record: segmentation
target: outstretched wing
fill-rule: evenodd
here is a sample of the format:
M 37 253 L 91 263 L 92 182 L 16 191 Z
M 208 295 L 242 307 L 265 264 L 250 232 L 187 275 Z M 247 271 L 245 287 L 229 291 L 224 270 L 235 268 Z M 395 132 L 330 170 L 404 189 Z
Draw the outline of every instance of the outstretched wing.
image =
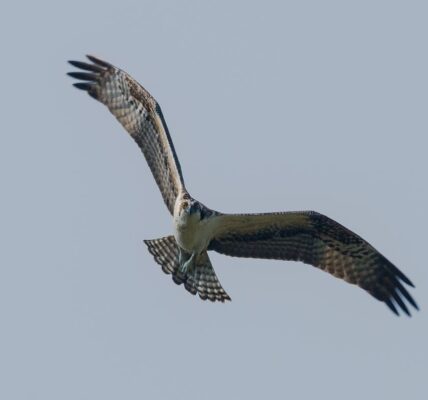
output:
M 184 186 L 181 170 L 167 126 L 160 107 L 156 101 L 141 85 L 125 72 L 104 61 L 98 59 L 92 56 L 87 56 L 93 64 L 77 61 L 69 61 L 70 64 L 87 72 L 71 72 L 67 75 L 82 81 L 74 84 L 76 88 L 84 90 L 95 99 L 105 104 L 136 142 L 142 151 L 158 185 L 165 203 L 172 215 L 176 198 L 180 191 Z
M 403 282 L 408 285 L 413 286 L 412 282 L 397 268 L 365 240 L 333 220 L 316 212 L 295 212 L 260 214 L 226 215 L 218 216 L 218 227 L 207 249 L 231 256 L 300 261 L 318 267 L 327 272 L 350 283 L 358 285 L 379 300 L 385 302 L 394 313 L 398 314 L 397 306 L 410 315 L 405 299 L 418 310 L 418 306 L 404 287 Z

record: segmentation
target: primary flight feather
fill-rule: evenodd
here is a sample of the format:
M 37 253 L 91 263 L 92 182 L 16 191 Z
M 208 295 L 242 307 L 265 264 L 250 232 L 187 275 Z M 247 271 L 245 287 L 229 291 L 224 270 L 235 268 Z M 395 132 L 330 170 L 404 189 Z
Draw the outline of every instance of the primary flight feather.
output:
M 180 165 L 164 118 L 159 104 L 141 85 L 125 72 L 106 62 L 92 56 L 87 56 L 91 63 L 75 61 L 69 63 L 85 72 L 71 72 L 67 74 L 81 81 L 73 84 L 77 88 L 87 91 L 89 95 L 106 105 L 140 147 L 152 172 L 167 207 L 173 217 L 175 234 L 163 238 L 145 241 L 149 251 L 165 273 L 171 274 L 175 283 L 184 285 L 188 291 L 204 299 L 223 301 L 231 299 L 221 285 L 214 271 L 207 252 L 213 250 L 230 256 L 299 261 L 312 265 L 348 282 L 359 286 L 384 303 L 397 315 L 400 309 L 410 316 L 409 304 L 418 310 L 417 304 L 408 292 L 404 285 L 413 286 L 412 282 L 397 268 L 364 239 L 324 215 L 311 211 L 256 214 L 224 214 L 210 209 L 190 196 L 185 187 Z

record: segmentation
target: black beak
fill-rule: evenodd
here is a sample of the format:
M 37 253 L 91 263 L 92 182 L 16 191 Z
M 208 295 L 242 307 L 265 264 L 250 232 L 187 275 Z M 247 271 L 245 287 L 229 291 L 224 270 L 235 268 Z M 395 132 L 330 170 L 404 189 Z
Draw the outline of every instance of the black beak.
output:
M 197 203 L 193 203 L 193 205 L 192 203 L 189 209 L 189 214 L 193 214 L 194 213 L 198 210 L 198 206 Z

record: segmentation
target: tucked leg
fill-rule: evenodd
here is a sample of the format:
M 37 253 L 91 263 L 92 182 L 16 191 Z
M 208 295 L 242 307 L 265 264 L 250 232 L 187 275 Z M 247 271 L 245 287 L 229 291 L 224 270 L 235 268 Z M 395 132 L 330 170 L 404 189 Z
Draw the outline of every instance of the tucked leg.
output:
M 179 270 L 182 274 L 186 274 L 191 270 L 195 263 L 195 257 L 196 253 L 192 253 L 189 259 L 180 265 Z

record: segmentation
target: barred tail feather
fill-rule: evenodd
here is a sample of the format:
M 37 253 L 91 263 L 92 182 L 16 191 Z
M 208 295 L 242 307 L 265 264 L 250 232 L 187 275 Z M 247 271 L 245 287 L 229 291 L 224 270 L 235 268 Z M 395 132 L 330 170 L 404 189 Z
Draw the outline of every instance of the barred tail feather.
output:
M 198 258 L 193 269 L 187 274 L 187 278 L 184 284 L 186 289 L 191 293 L 194 294 L 198 293 L 200 298 L 203 300 L 218 301 L 223 302 L 227 300 L 231 300 L 230 296 L 227 293 L 222 287 L 216 275 L 208 255 L 205 250 Z
M 224 302 L 226 300 L 231 300 L 229 296 L 222 287 L 216 275 L 209 258 L 207 252 L 205 252 L 199 255 L 194 265 L 185 273 L 180 272 L 180 249 L 175 240 L 174 236 L 170 236 L 157 239 L 144 241 L 155 260 L 162 268 L 163 272 L 167 274 L 172 274 L 172 278 L 175 283 L 179 285 L 183 283 L 187 291 L 194 295 L 198 294 L 202 300 L 207 300 Z
M 164 273 L 169 274 L 175 274 L 179 266 L 179 248 L 175 240 L 174 236 L 169 236 L 158 239 L 150 240 L 144 240 L 144 242 L 147 246 L 149 251 L 153 256 L 156 262 L 161 266 Z

